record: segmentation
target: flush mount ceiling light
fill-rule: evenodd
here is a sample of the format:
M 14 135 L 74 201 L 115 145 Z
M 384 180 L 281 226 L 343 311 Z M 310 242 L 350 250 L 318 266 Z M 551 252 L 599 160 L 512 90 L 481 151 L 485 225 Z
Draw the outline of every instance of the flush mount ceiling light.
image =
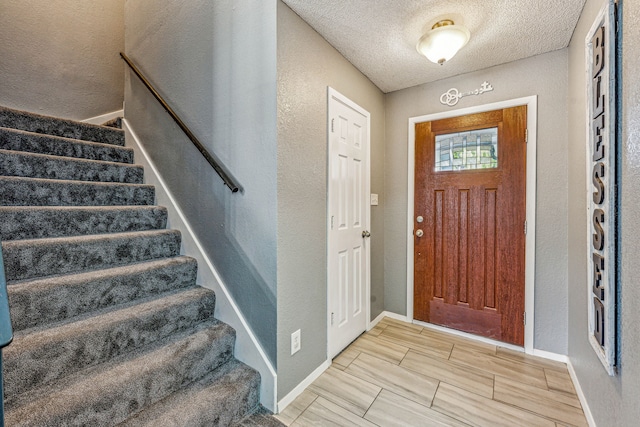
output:
M 440 21 L 433 25 L 432 29 L 423 35 L 420 39 L 416 47 L 419 53 L 425 56 L 431 61 L 441 65 L 452 58 L 469 41 L 470 33 L 466 27 L 459 25 L 455 25 L 452 20 L 446 19 Z

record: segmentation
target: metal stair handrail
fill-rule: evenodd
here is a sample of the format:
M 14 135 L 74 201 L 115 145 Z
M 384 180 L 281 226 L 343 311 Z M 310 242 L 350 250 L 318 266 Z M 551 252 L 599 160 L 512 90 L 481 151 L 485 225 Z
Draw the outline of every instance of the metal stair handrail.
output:
M 150 82 L 142 73 L 126 54 L 120 52 L 120 56 L 153 95 L 161 104 L 166 111 L 196 147 L 222 179 L 224 183 L 233 193 L 242 192 L 242 188 L 225 168 L 220 160 L 210 153 L 193 133 L 169 105 Z

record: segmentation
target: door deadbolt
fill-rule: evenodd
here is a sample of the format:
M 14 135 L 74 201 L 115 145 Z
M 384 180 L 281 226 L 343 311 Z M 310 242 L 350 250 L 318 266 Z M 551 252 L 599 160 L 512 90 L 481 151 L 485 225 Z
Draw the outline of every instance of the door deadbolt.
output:
M 416 220 L 418 223 L 422 223 L 424 220 L 425 219 L 421 216 L 417 216 Z
M 416 237 L 423 237 L 424 233 L 422 229 L 417 229 L 415 233 Z

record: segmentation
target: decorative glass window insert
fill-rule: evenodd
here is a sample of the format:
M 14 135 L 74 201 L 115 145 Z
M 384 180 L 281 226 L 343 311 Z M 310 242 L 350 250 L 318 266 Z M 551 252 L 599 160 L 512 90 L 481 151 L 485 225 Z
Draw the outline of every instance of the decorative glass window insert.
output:
M 498 127 L 493 128 L 439 135 L 435 137 L 435 171 L 454 171 L 498 168 L 497 147 Z

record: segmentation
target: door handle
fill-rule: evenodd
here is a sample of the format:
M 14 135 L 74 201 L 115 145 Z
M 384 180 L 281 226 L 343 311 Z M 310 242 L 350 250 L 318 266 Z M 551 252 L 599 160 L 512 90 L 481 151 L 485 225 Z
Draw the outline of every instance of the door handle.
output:
M 424 233 L 422 229 L 417 229 L 415 233 L 416 237 L 423 237 Z
M 371 236 L 370 232 L 365 230 L 366 231 L 362 231 L 362 238 L 367 238 Z

